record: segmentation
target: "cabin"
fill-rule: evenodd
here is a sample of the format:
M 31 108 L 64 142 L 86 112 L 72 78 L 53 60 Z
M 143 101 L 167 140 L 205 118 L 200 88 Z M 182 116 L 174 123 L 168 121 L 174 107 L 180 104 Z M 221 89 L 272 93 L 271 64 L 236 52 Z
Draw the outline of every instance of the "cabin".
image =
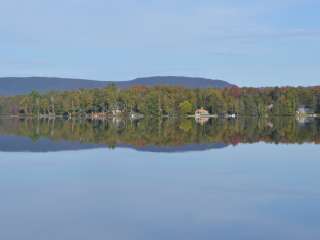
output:
M 195 112 L 195 116 L 196 118 L 207 117 L 209 114 L 209 112 L 203 108 L 199 108 L 201 109 L 197 109 Z
M 268 110 L 272 110 L 274 108 L 274 104 L 269 104 L 267 107 Z
M 121 114 L 123 112 L 119 109 L 114 109 L 113 111 L 112 109 L 112 114 L 115 115 Z
M 297 111 L 298 114 L 313 114 L 313 113 L 312 109 L 305 106 L 300 106 Z

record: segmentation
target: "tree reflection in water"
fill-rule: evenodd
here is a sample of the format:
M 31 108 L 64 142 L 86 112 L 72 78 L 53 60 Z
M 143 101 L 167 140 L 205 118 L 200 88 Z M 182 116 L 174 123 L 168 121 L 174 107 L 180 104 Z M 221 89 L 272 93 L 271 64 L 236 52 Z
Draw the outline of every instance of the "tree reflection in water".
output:
M 0 135 L 5 135 L 26 136 L 36 141 L 40 138 L 47 138 L 53 140 L 77 141 L 82 143 L 101 144 L 113 147 L 122 144 L 130 145 L 137 148 L 149 146 L 166 147 L 179 147 L 192 144 L 210 144 L 219 143 L 229 145 L 236 145 L 240 143 L 253 143 L 257 142 L 278 143 L 320 143 L 320 121 L 316 119 L 311 119 L 304 121 L 298 121 L 294 118 L 288 118 L 281 117 L 268 119 L 246 118 L 228 120 L 220 119 L 211 119 L 198 123 L 193 119 L 144 119 L 133 121 L 126 119 L 116 119 L 104 121 L 65 120 L 9 119 L 0 119 Z

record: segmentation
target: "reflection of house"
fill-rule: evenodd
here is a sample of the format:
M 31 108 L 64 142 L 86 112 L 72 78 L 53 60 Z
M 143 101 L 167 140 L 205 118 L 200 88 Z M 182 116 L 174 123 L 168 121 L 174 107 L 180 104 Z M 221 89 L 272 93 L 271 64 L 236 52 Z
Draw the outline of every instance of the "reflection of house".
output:
M 234 113 L 230 114 L 225 114 L 225 118 L 236 118 L 236 114 Z
M 271 122 L 268 122 L 267 125 L 269 128 L 273 128 L 274 126 L 275 125 Z
M 132 112 L 130 114 L 130 119 L 140 119 L 144 117 L 144 115 L 140 113 Z
M 91 119 L 96 120 L 102 120 L 107 118 L 107 114 L 104 112 L 92 112 L 91 115 Z
M 197 118 L 208 117 L 209 113 L 208 111 L 202 108 L 201 109 L 197 109 L 195 112 L 195 118 Z
M 296 118 L 298 123 L 302 125 L 304 125 L 313 121 L 314 121 L 314 118 L 311 117 L 299 116 Z
M 197 123 L 201 124 L 202 125 L 203 125 L 209 121 L 209 118 L 207 117 L 199 117 L 195 119 Z

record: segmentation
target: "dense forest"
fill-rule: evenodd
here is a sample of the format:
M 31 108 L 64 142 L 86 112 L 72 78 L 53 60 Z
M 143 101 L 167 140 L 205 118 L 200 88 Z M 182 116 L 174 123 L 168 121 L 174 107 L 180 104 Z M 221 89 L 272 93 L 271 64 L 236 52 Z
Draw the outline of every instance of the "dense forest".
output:
M 40 94 L 34 91 L 28 95 L 9 97 L 0 97 L 0 114 L 26 115 L 47 114 L 61 115 L 65 114 L 72 115 L 80 115 L 95 112 L 113 113 L 115 112 L 123 114 L 132 113 L 139 113 L 147 115 L 165 116 L 177 116 L 187 114 L 192 114 L 198 108 L 203 107 L 213 114 L 217 114 L 234 113 L 245 116 L 259 116 L 280 115 L 285 116 L 294 115 L 299 107 L 304 107 L 315 113 L 320 113 L 320 87 L 311 87 L 307 88 L 301 87 L 296 88 L 292 87 L 258 88 L 241 88 L 235 87 L 220 89 L 209 88 L 207 89 L 188 89 L 180 87 L 149 87 L 139 86 L 126 89 L 120 89 L 114 86 L 107 86 L 109 87 L 98 89 L 84 89 L 76 91 L 60 92 L 52 92 L 45 94 Z

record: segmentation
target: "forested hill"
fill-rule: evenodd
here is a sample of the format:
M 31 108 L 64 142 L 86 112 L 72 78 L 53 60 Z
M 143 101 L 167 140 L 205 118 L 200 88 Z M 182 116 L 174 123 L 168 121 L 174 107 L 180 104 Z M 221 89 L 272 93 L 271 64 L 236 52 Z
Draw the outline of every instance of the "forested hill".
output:
M 75 90 L 83 88 L 86 89 L 106 87 L 107 86 L 113 84 L 120 88 L 127 88 L 138 85 L 149 86 L 181 86 L 187 88 L 222 88 L 235 86 L 225 81 L 191 77 L 163 76 L 154 77 L 138 78 L 133 80 L 113 82 L 111 81 L 100 81 L 80 79 L 64 78 L 38 77 L 14 77 L 0 78 L 0 96 L 9 96 L 27 94 L 34 90 L 43 93 L 51 91 L 62 91 Z

